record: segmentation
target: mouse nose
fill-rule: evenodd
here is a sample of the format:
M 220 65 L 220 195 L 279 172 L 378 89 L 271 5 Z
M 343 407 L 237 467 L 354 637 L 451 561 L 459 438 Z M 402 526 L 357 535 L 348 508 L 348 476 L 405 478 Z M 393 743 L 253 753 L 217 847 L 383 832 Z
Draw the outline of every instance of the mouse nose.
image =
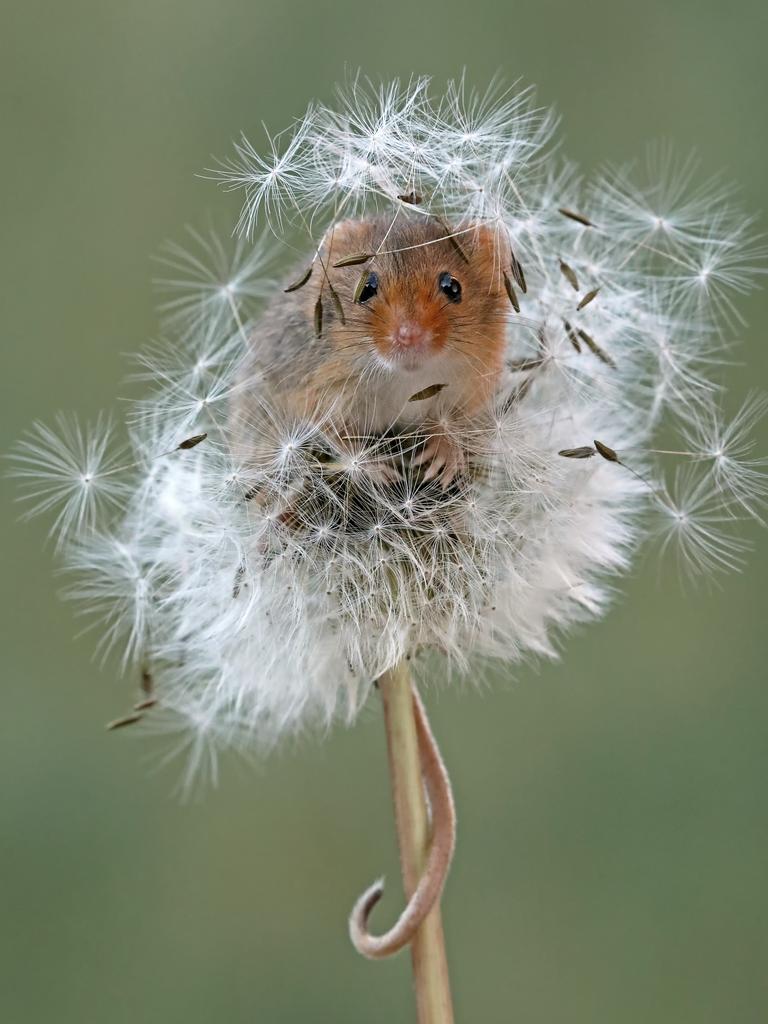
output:
M 413 320 L 404 320 L 397 327 L 394 333 L 394 339 L 396 343 L 404 347 L 416 347 L 424 344 L 429 340 L 430 332 L 421 324 L 417 321 Z

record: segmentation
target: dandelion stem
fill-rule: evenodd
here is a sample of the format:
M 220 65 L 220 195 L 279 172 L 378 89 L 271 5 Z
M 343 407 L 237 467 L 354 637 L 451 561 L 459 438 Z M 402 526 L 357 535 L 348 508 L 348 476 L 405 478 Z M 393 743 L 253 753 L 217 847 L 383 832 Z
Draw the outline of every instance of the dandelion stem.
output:
M 390 772 L 403 881 L 406 896 L 409 900 L 418 885 L 426 864 L 430 837 L 429 821 L 423 786 L 414 705 L 415 692 L 408 667 L 403 661 L 378 679 L 383 704 Z M 412 966 L 419 1024 L 452 1024 L 454 1018 L 439 899 L 416 932 L 411 944 Z

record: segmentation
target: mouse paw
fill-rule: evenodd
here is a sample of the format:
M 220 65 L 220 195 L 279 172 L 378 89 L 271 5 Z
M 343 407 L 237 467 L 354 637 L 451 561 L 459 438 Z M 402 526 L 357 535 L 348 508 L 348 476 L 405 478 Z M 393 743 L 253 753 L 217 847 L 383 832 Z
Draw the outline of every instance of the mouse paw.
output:
M 364 468 L 365 473 L 373 480 L 379 484 L 387 486 L 398 482 L 402 480 L 402 474 L 391 462 L 383 461 L 366 462 Z
M 413 461 L 413 466 L 428 466 L 423 477 L 423 481 L 437 480 L 443 492 L 465 468 L 464 454 L 460 446 L 445 434 L 434 434 L 429 438 L 423 450 Z

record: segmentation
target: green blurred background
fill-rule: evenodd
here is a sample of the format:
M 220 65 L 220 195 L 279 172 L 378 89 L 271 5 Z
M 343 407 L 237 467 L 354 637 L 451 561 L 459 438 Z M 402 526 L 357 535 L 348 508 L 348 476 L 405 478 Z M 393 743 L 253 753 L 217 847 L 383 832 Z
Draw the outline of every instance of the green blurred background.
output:
M 764 206 L 767 14 L 760 0 L 571 4 L 444 0 L 430 5 L 340 2 L 332 10 L 309 0 L 257 3 L 234 0 L 71 0 L 60 3 L 3 4 L 0 49 L 2 124 L 2 449 L 35 418 L 116 407 L 127 354 L 155 332 L 150 255 L 186 223 L 232 222 L 238 203 L 194 175 L 229 148 L 241 128 L 258 139 L 260 120 L 280 129 L 314 96 L 329 98 L 347 63 L 379 76 L 428 72 L 442 79 L 467 68 L 469 81 L 484 85 L 495 70 L 539 84 L 541 100 L 561 110 L 567 152 L 586 167 L 639 154 L 649 139 L 673 139 L 681 151 L 697 148 L 705 174 L 722 169 L 741 184 L 748 209 Z M 608 618 L 571 639 L 561 664 L 521 669 L 489 689 L 430 692 L 433 719 L 454 777 L 460 817 L 459 852 L 444 902 L 458 1022 L 549 1024 L 751 1024 L 768 1019 L 768 832 L 765 779 L 768 762 L 766 539 L 755 529 L 756 553 L 745 572 L 691 593 L 678 586 L 674 569 L 643 558 Z M 346 915 L 359 890 L 380 872 L 398 878 L 380 713 L 372 704 L 356 727 L 282 751 L 254 769 L 226 760 L 220 787 L 185 805 L 171 795 L 179 771 L 154 772 L 148 743 L 127 732 L 106 735 L 102 723 L 125 710 L 131 687 L 94 663 L 69 606 L 59 603 L 44 523 L 17 524 L 11 484 L 3 480 L 3 667 L 0 744 L 0 1018 L 3 1022 L 161 1022 L 165 1024 L 323 1022 L 379 1024 L 412 1020 L 408 958 L 373 965 L 358 958 L 347 943 Z M 729 374 L 734 396 L 767 379 L 766 301 L 758 294 L 743 305 L 750 323 Z M 401 896 L 392 884 L 375 921 L 391 921 Z

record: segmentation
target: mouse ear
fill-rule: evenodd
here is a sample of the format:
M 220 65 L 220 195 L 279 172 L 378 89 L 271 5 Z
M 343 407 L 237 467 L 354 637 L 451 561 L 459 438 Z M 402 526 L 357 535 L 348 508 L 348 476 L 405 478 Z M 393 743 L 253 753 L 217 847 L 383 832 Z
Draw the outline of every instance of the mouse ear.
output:
M 506 236 L 506 230 L 503 226 L 479 223 L 472 226 L 472 230 L 467 232 L 463 237 L 465 246 L 473 255 L 487 252 L 492 255 L 498 252 L 502 249 Z
M 503 271 L 519 265 L 513 255 L 507 230 L 503 224 L 495 223 L 477 223 L 461 237 L 462 245 L 468 256 L 476 280 L 488 282 L 489 294 L 504 294 Z M 512 276 L 515 281 L 519 280 L 516 273 L 512 270 Z
M 324 256 L 331 256 L 329 262 L 335 264 L 357 255 L 366 253 L 371 249 L 372 243 L 370 222 L 352 218 L 348 218 L 330 225 L 326 233 L 322 248 Z

